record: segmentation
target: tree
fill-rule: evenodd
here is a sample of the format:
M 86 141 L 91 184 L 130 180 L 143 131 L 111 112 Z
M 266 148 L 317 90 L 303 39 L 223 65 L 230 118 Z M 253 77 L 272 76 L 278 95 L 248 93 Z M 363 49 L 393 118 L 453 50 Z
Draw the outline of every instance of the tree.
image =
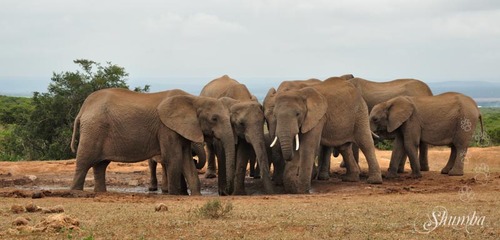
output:
M 23 155 L 25 159 L 67 159 L 75 156 L 70 149 L 70 144 L 73 126 L 73 122 L 81 106 L 88 95 L 95 91 L 106 88 L 130 88 L 126 83 L 126 78 L 128 74 L 123 67 L 107 62 L 105 66 L 90 60 L 80 59 L 74 61 L 83 71 L 55 73 L 54 72 L 48 87 L 48 93 L 43 93 L 35 92 L 32 99 L 33 109 L 26 123 L 18 126 L 14 131 L 22 140 L 17 139 L 21 146 L 22 152 L 16 152 L 20 150 L 18 147 L 15 154 Z M 145 92 L 149 91 L 149 85 L 139 88 L 135 87 L 135 91 Z

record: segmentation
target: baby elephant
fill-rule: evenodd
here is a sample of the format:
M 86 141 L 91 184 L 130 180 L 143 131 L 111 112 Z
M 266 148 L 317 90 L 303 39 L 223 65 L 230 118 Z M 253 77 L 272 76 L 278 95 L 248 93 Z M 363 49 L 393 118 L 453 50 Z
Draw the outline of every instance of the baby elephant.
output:
M 466 154 L 469 143 L 474 133 L 478 118 L 481 123 L 481 131 L 483 131 L 483 125 L 480 112 L 475 101 L 471 98 L 462 94 L 453 92 L 449 92 L 434 96 L 424 96 L 414 97 L 402 96 L 393 98 L 385 102 L 375 105 L 370 114 L 370 123 L 372 131 L 379 131 L 396 132 L 396 137 L 400 139 L 400 146 L 394 146 L 394 156 L 401 156 L 405 150 L 409 157 L 412 170 L 412 176 L 416 178 L 421 177 L 420 168 L 417 151 L 420 143 L 425 143 L 438 146 L 446 145 L 451 146 L 451 153 L 447 164 L 441 171 L 442 174 L 447 174 L 453 176 L 463 175 L 463 171 L 464 165 L 463 160 Z M 391 160 L 389 170 L 387 177 L 397 177 L 398 163 Z M 399 157 L 395 157 L 394 159 L 400 159 Z

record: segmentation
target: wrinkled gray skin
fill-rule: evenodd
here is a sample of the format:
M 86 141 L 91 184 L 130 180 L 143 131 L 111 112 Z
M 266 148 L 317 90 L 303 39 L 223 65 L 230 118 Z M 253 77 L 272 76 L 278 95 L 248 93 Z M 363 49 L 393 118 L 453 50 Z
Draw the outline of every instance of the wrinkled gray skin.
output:
M 437 146 L 451 146 L 451 154 L 448 162 L 441 172 L 452 176 L 463 175 L 464 159 L 470 141 L 474 133 L 478 119 L 481 121 L 481 132 L 482 130 L 482 122 L 480 112 L 474 100 L 469 97 L 459 93 L 449 92 L 434 96 L 408 97 L 407 96 L 394 98 L 376 105 L 370 114 L 371 130 L 384 131 L 395 134 L 400 146 L 394 146 L 393 155 L 400 156 L 404 154 L 403 148 L 409 157 L 412 170 L 412 175 L 415 179 L 421 177 L 417 148 L 421 142 Z M 389 168 L 388 175 L 397 175 L 397 171 L 398 165 L 392 162 Z
M 368 183 L 382 183 L 382 178 L 378 162 L 376 157 L 368 119 L 368 110 L 358 90 L 350 83 L 341 78 L 334 77 L 315 85 L 297 90 L 286 91 L 277 93 L 273 112 L 277 122 L 275 135 L 280 143 L 285 165 L 283 180 L 285 191 L 289 193 L 307 193 L 310 189 L 312 171 L 315 157 L 319 152 L 320 146 L 333 147 L 338 149 L 346 161 L 347 167 L 347 173 L 343 177 L 343 181 L 359 181 L 360 170 L 354 160 L 351 146 L 353 142 L 357 143 L 367 159 L 369 167 Z M 294 139 L 298 133 L 300 146 L 298 151 Z
M 232 127 L 237 137 L 236 156 L 236 163 L 226 161 L 226 170 L 228 182 L 234 179 L 234 195 L 241 195 L 245 194 L 244 181 L 247 167 L 249 160 L 256 158 L 258 164 L 260 168 L 260 173 L 265 192 L 269 194 L 274 193 L 269 171 L 269 162 L 266 150 L 264 135 L 264 114 L 261 106 L 244 85 L 226 75 L 213 80 L 204 86 L 200 94 L 202 96 L 217 98 L 224 102 L 230 113 Z M 209 161 L 208 165 L 207 176 L 209 177 L 215 174 L 214 150 L 218 153 L 217 144 L 212 145 L 208 144 Z M 223 155 L 217 153 L 217 159 L 223 158 Z M 219 175 L 221 173 L 219 160 Z
M 353 78 L 348 80 L 360 91 L 367 105 L 369 112 L 371 112 L 372 108 L 377 104 L 388 100 L 398 96 L 431 96 L 433 95 L 431 90 L 426 83 L 416 79 L 400 79 L 384 82 L 375 82 L 359 78 Z M 427 144 L 420 144 L 420 161 L 421 171 L 428 171 L 429 169 L 427 157 Z M 403 154 L 399 159 L 395 159 L 393 154 L 391 157 L 391 162 L 399 163 L 398 172 L 403 173 L 406 160 L 406 154 Z M 386 132 L 376 132 L 377 135 L 384 139 L 394 139 L 396 140 L 394 134 L 390 134 Z M 354 154 L 357 155 L 358 150 L 356 146 L 353 149 Z M 399 143 L 395 142 L 392 147 L 399 146 Z
M 80 130 L 79 144 L 76 156 L 76 170 L 71 190 L 83 190 L 85 178 L 89 169 L 93 168 L 95 182 L 94 191 L 99 192 L 106 192 L 105 177 L 106 166 L 112 161 L 121 162 L 136 162 L 151 158 L 157 155 L 161 155 L 161 162 L 167 165 L 168 187 L 169 194 L 187 194 L 187 185 L 191 191 L 191 195 L 200 195 L 200 184 L 196 168 L 191 155 L 191 142 L 203 142 L 205 138 L 215 138 L 220 139 L 226 148 L 226 157 L 234 159 L 234 139 L 230 124 L 229 113 L 221 101 L 211 98 L 192 96 L 180 90 L 174 90 L 155 93 L 139 93 L 123 89 L 103 89 L 95 92 L 88 96 L 75 119 L 71 147 L 74 152 L 77 131 Z M 168 97 L 175 92 L 177 96 Z
M 168 180 L 167 176 L 166 165 L 161 163 L 161 156 L 156 156 L 149 159 L 148 163 L 150 171 L 150 185 L 148 189 L 150 191 L 158 191 L 158 182 L 156 173 L 157 163 L 160 163 L 162 167 L 162 184 L 161 189 L 163 193 L 168 193 Z M 198 160 L 194 159 L 193 160 L 195 163 L 197 169 L 202 169 L 206 162 L 206 155 L 204 147 L 204 143 L 192 143 L 191 146 L 193 156 L 197 156 Z

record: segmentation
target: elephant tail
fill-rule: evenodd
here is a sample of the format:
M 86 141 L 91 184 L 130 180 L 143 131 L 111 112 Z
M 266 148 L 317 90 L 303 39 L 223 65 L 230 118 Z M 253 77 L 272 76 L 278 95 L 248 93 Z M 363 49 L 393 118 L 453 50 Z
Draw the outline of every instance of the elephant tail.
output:
M 484 140 L 485 135 L 483 125 L 483 121 L 482 116 L 483 115 L 479 114 L 479 117 L 481 129 L 481 138 Z
M 75 119 L 73 127 L 73 130 L 71 142 L 71 149 L 73 153 L 76 153 L 76 148 L 75 144 L 76 140 L 76 136 L 78 129 L 78 128 L 80 124 L 80 112 Z

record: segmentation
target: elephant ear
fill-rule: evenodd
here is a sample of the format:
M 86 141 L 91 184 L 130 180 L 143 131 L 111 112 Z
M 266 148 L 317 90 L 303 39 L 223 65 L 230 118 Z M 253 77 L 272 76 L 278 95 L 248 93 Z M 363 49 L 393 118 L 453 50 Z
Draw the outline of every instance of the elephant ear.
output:
M 414 107 L 412 102 L 406 97 L 395 97 L 391 102 L 388 107 L 388 119 L 387 130 L 389 133 L 392 132 L 398 128 L 406 121 L 407 121 L 414 111 Z
M 275 88 L 271 88 L 266 95 L 266 97 L 264 99 L 264 104 L 267 104 L 265 103 L 275 97 L 276 93 L 276 89 Z
M 163 124 L 167 127 L 176 132 L 180 135 L 189 140 L 193 142 L 203 142 L 204 138 L 197 115 L 197 111 L 194 105 L 194 100 L 195 100 L 193 96 L 174 96 L 164 100 L 159 104 L 157 108 L 160 119 Z
M 307 112 L 303 123 L 301 129 L 301 133 L 305 133 L 313 129 L 325 115 L 327 110 L 327 102 L 325 97 L 315 89 L 311 87 L 307 87 L 300 90 L 299 91 L 303 97 L 306 103 L 307 108 Z
M 231 109 L 231 107 L 235 104 L 239 102 L 239 101 L 236 100 L 232 98 L 228 97 L 221 97 L 223 98 L 219 98 L 219 99 L 227 109 Z

